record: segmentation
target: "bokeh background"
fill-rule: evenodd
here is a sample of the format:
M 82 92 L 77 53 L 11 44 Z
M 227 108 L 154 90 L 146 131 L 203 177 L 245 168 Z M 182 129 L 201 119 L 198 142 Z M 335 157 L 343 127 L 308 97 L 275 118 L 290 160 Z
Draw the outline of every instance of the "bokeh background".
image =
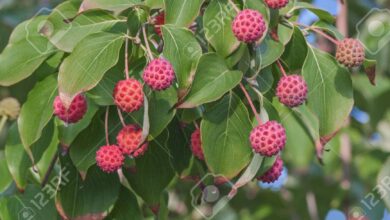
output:
M 390 0 L 349 0 L 346 9 L 341 8 L 337 0 L 315 0 L 311 2 L 319 7 L 327 10 L 339 18 L 337 25 L 340 31 L 352 37 L 358 37 L 367 47 L 369 57 L 378 61 L 376 87 L 371 86 L 364 74 L 353 73 L 355 92 L 355 105 L 348 123 L 336 137 L 326 146 L 325 165 L 321 167 L 314 155 L 314 149 L 308 149 L 303 146 L 296 146 L 296 151 L 292 150 L 285 158 L 286 166 L 282 176 L 275 184 L 252 183 L 239 192 L 238 196 L 227 205 L 215 219 L 233 220 L 238 219 L 308 219 L 317 220 L 321 219 L 332 220 L 358 219 L 362 220 L 369 219 L 374 220 L 383 219 L 390 220 L 390 215 L 387 210 L 390 210 L 390 45 Z M 10 33 L 17 24 L 33 16 L 42 8 L 52 8 L 63 1 L 55 0 L 0 0 L 0 52 L 6 46 Z M 0 99 L 10 96 L 15 97 L 22 104 L 37 79 L 30 77 L 29 79 L 10 87 L 0 89 Z M 192 213 L 173 199 L 184 195 L 188 190 L 188 186 L 170 191 L 171 199 L 170 207 L 173 219 L 185 215 L 196 218 L 196 214 Z M 313 35 L 307 35 L 309 42 L 332 53 L 335 48 L 323 38 Z M 316 21 L 316 16 L 307 11 L 302 11 L 299 19 L 301 23 L 310 24 Z M 0 135 L 0 161 L 4 155 L 3 150 L 9 124 L 6 124 Z M 8 193 L 3 190 L 10 187 L 2 185 L 0 172 L 0 198 Z

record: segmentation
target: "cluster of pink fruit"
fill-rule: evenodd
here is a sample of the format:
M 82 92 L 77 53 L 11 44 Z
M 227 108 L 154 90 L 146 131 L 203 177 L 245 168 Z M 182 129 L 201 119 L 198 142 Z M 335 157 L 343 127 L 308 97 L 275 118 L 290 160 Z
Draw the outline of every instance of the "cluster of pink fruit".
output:
M 281 160 L 280 153 L 284 148 L 286 143 L 286 133 L 284 127 L 279 123 L 275 121 L 269 121 L 255 127 L 249 135 L 250 144 L 254 152 L 267 157 L 276 156 L 276 160 L 273 166 L 264 174 L 256 178 L 268 183 L 276 181 L 281 174 L 283 166 L 283 161 Z M 148 147 L 148 143 L 143 140 L 142 133 L 142 128 L 134 124 L 124 126 L 117 136 L 117 145 L 109 145 L 103 146 L 97 151 L 96 156 L 97 165 L 105 172 L 113 172 L 120 168 L 124 161 L 124 156 L 137 157 L 144 154 Z M 267 25 L 262 14 L 255 10 L 250 9 L 246 9 L 239 12 L 232 23 L 232 29 L 234 34 L 238 40 L 244 43 L 252 43 L 260 41 L 267 31 Z M 277 84 L 276 95 L 281 103 L 290 108 L 296 107 L 301 105 L 306 101 L 308 93 L 308 87 L 304 79 L 301 75 L 287 75 L 284 70 L 282 65 L 277 61 L 280 69 L 283 75 Z M 114 89 L 113 96 L 114 101 L 118 108 L 125 112 L 130 113 L 138 110 L 143 106 L 144 98 L 143 85 L 136 79 L 130 78 L 118 82 Z M 166 60 L 162 58 L 158 58 L 151 61 L 144 70 L 142 80 L 152 89 L 156 91 L 164 90 L 171 86 L 175 79 L 175 73 L 172 65 Z M 362 65 L 365 58 L 364 50 L 359 41 L 352 39 L 346 39 L 337 43 L 336 59 L 342 64 L 348 67 L 356 67 Z M 56 97 L 54 104 L 54 113 L 62 120 L 68 123 L 75 123 L 81 119 L 85 113 L 87 108 L 87 103 L 85 97 L 79 93 L 73 100 L 69 108 L 65 108 L 59 97 Z M 196 129 L 191 136 L 191 150 L 196 157 L 201 160 L 205 160 L 202 148 L 201 133 L 200 129 Z M 279 9 L 284 7 L 290 2 L 287 0 L 264 0 L 267 6 L 273 9 Z M 161 37 L 161 30 L 160 25 L 164 25 L 164 12 L 157 16 L 155 24 L 155 30 Z
M 123 163 L 126 155 L 135 158 L 144 154 L 148 147 L 148 143 L 142 140 L 142 129 L 136 124 L 131 124 L 123 127 L 116 137 L 117 145 L 110 145 L 102 146 L 96 153 L 96 158 L 97 164 L 104 172 L 113 172 L 119 169 Z M 113 92 L 113 100 L 120 110 L 129 113 L 140 110 L 144 103 L 144 98 L 143 85 L 138 80 L 131 78 L 117 82 Z M 162 58 L 158 58 L 151 61 L 144 70 L 142 78 L 147 85 L 152 89 L 156 91 L 164 90 L 171 86 L 175 79 L 175 74 L 172 65 L 166 60 Z M 56 98 L 54 104 L 54 114 L 66 123 L 75 123 L 82 119 L 87 110 L 87 102 L 85 97 L 81 94 L 78 94 L 73 100 L 69 107 L 70 108 L 65 108 L 58 95 Z
M 250 143 L 254 152 L 267 157 L 277 156 L 273 166 L 261 176 L 256 178 L 262 181 L 269 183 L 276 181 L 282 173 L 283 167 L 283 162 L 279 154 L 284 149 L 286 142 L 286 133 L 284 127 L 279 123 L 275 121 L 270 121 L 259 125 L 252 130 L 249 137 Z M 250 9 L 246 9 L 239 12 L 232 23 L 232 29 L 234 34 L 239 41 L 246 43 L 254 43 L 259 41 L 265 34 L 267 29 L 267 25 L 262 14 L 255 10 Z M 297 74 L 291 75 L 285 74 L 283 67 L 279 65 L 283 75 L 278 83 L 276 90 L 276 95 L 281 103 L 288 107 L 292 108 L 301 105 L 306 101 L 308 93 L 308 87 L 303 77 Z M 365 58 L 364 48 L 358 40 L 348 38 L 337 43 L 336 59 L 342 64 L 349 68 L 361 66 Z M 204 160 L 201 142 L 200 130 L 198 128 L 191 136 L 192 151 L 199 160 Z M 266 5 L 272 9 L 279 9 L 284 7 L 290 2 L 287 0 L 265 0 Z

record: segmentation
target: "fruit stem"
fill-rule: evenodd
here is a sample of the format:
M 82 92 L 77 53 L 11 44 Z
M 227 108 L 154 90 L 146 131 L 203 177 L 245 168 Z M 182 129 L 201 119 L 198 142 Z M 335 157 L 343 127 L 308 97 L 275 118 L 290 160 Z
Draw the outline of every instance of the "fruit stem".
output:
M 241 83 L 240 82 L 240 87 L 244 94 L 245 94 L 247 101 L 248 101 L 251 108 L 256 118 L 256 121 L 257 119 L 259 125 L 263 124 L 262 123 L 262 122 L 257 111 L 256 110 L 256 109 L 250 97 L 250 96 L 246 90 L 243 84 Z
M 123 116 L 120 109 L 118 107 L 117 109 L 118 115 L 122 125 L 124 128 L 126 125 L 126 124 L 124 120 Z
M 129 79 L 129 73 L 128 58 L 128 50 L 129 38 L 126 38 L 125 43 L 125 73 L 126 79 Z M 127 30 L 127 35 L 129 35 L 129 30 Z
M 286 72 L 284 68 L 280 62 L 280 60 L 277 60 L 277 64 L 284 77 L 288 76 L 287 75 Z
M 199 129 L 199 127 L 196 121 L 193 122 L 193 123 L 196 129 Z
M 228 0 L 228 1 L 235 11 L 238 13 L 240 12 L 240 10 L 237 6 L 232 0 Z
M 147 37 L 146 33 L 145 26 L 142 26 L 142 30 L 145 43 L 147 51 L 150 61 L 154 59 L 153 55 L 151 51 L 149 43 Z
M 317 28 L 312 26 L 308 26 L 300 23 L 294 22 L 294 24 L 308 29 L 311 30 L 324 37 L 336 45 L 338 44 L 338 40 L 335 39 L 322 31 Z
M 108 125 L 108 121 L 109 111 L 109 107 L 106 108 L 105 119 L 105 128 L 106 144 L 109 145 L 111 144 L 109 144 L 109 140 Z
M 1 133 L 3 129 L 5 124 L 6 124 L 7 119 L 8 121 L 8 116 L 4 115 L 3 115 L 0 122 L 0 131 Z

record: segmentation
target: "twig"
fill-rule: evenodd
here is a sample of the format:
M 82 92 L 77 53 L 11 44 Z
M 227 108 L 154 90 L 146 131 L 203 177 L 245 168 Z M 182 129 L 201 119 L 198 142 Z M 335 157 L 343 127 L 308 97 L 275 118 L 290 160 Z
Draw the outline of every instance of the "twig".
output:
M 150 47 L 147 37 L 146 33 L 145 26 L 142 26 L 142 30 L 145 43 L 148 55 L 150 60 L 153 60 L 154 58 L 152 53 Z
M 109 144 L 109 140 L 108 125 L 108 121 L 109 111 L 109 107 L 106 108 L 105 121 L 105 128 L 106 144 L 109 145 L 111 144 Z
M 49 179 L 51 173 L 59 156 L 59 150 L 57 150 L 56 154 L 54 156 L 51 161 L 47 171 L 45 174 L 44 178 L 41 184 L 41 187 L 44 187 L 47 183 Z
M 117 109 L 118 115 L 122 125 L 124 128 L 126 125 L 126 124 L 123 117 L 121 110 L 118 108 Z
M 235 11 L 238 13 L 240 12 L 240 10 L 237 6 L 232 0 L 228 0 L 228 1 Z
M 308 29 L 311 30 L 324 37 L 336 45 L 339 43 L 338 40 L 335 39 L 322 31 L 315 27 L 305 25 L 300 23 L 294 22 L 294 24 Z
M 128 58 L 128 50 L 129 38 L 126 38 L 125 43 L 125 71 L 126 79 L 129 79 L 129 73 Z M 127 36 L 129 33 L 129 31 L 127 31 Z
M 284 77 L 287 77 L 286 71 L 285 70 L 281 64 L 279 59 L 278 61 L 277 59 L 277 64 Z
M 263 124 L 262 123 L 262 122 L 251 99 L 243 84 L 241 83 L 240 82 L 240 87 L 243 92 L 245 95 L 254 114 L 255 114 L 256 120 L 257 120 L 259 125 Z

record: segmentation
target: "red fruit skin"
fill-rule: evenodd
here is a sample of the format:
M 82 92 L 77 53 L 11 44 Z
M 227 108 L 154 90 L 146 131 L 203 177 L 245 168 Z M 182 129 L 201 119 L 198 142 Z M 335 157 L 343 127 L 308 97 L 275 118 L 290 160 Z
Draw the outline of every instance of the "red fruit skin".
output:
M 157 91 L 165 90 L 166 89 L 172 85 L 175 79 L 175 74 L 174 69 L 170 62 L 165 59 L 161 58 L 157 58 L 157 59 L 152 60 L 147 66 L 144 71 L 143 75 L 143 79 L 148 86 Z
M 252 43 L 257 41 L 262 38 L 267 28 L 263 17 L 262 14 L 255 10 L 250 9 L 246 9 L 242 11 L 235 17 L 235 18 L 232 23 L 232 29 L 234 34 L 239 41 L 247 43 Z
M 286 6 L 289 2 L 289 0 L 264 0 L 264 1 L 269 8 L 276 9 L 280 9 Z
M 122 111 L 130 113 L 138 110 L 143 106 L 144 98 L 144 94 L 142 86 L 140 82 L 134 79 L 129 79 L 125 80 L 122 80 L 117 83 L 114 89 L 113 94 L 113 98 L 115 103 Z
M 119 169 L 123 164 L 124 160 L 124 156 L 123 156 L 121 151 L 118 146 L 114 145 L 105 145 L 100 148 L 96 153 L 96 160 L 97 164 L 101 170 L 107 173 L 110 173 L 115 171 Z
M 165 24 L 165 13 L 163 12 L 159 13 L 154 19 L 154 26 L 155 24 L 154 28 L 155 32 L 161 37 L 162 35 L 161 26 Z
M 286 133 L 284 127 L 276 121 L 269 121 L 265 123 L 256 127 L 251 131 L 249 139 L 254 152 L 261 154 L 263 156 L 269 156 L 267 157 L 273 156 L 277 154 L 284 149 L 286 142 Z
M 277 181 L 278 179 L 281 175 L 283 168 L 283 162 L 279 155 L 272 167 L 268 170 L 261 176 L 257 178 L 259 180 L 266 183 L 271 183 Z
M 191 135 L 191 149 L 193 153 L 198 159 L 203 160 L 204 160 L 204 156 L 202 146 L 200 131 L 200 129 L 196 129 Z
M 291 75 L 287 76 L 283 76 L 280 80 L 277 86 L 276 93 L 277 97 L 278 97 L 280 102 L 285 105 L 291 108 L 296 107 L 302 104 L 306 101 L 307 97 L 308 89 L 307 85 L 303 77 L 299 75 Z
M 72 100 L 71 104 L 67 110 L 61 101 L 61 100 L 59 96 L 56 97 L 53 104 L 54 112 L 55 115 L 63 121 L 67 123 L 75 123 L 82 119 L 85 114 L 87 110 L 87 103 L 86 99 L 83 95 L 79 94 Z
M 337 46 L 336 53 L 336 58 L 338 62 L 349 68 L 358 67 L 362 65 L 365 59 L 365 51 L 363 46 L 358 40 L 349 38 L 345 38 L 345 39 L 339 42 Z
M 131 156 L 134 158 L 141 156 L 145 153 L 148 148 L 148 143 L 146 143 L 139 147 L 140 143 L 142 140 L 142 129 L 137 125 L 127 125 L 118 133 L 117 138 L 117 143 L 123 154 Z

